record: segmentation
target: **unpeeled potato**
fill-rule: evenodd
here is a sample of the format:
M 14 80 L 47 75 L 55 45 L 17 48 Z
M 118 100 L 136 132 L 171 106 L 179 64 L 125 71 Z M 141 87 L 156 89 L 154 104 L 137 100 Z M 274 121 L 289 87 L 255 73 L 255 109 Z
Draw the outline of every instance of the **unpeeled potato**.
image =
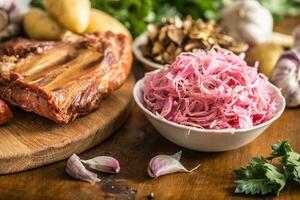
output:
M 284 51 L 282 47 L 278 45 L 273 43 L 268 42 L 266 43 L 258 44 L 258 45 L 251 48 L 247 53 L 246 60 L 249 65 L 254 65 L 256 61 L 259 63 L 259 71 L 264 74 L 270 79 L 271 79 L 273 70 L 277 61 L 281 55 Z
M 111 31 L 115 33 L 120 33 L 124 34 L 130 38 L 131 40 L 132 38 L 132 37 L 130 33 L 126 27 L 116 19 L 104 12 L 100 10 L 94 9 L 91 10 L 90 20 L 89 24 L 85 32 L 87 33 L 100 32 Z
M 37 8 L 33 8 L 28 11 L 24 17 L 23 21 L 23 25 L 26 33 L 27 33 L 29 37 L 34 39 L 49 40 L 55 40 L 59 39 L 64 30 L 63 29 L 54 19 L 45 12 L 42 10 Z
M 91 5 L 90 0 L 45 0 L 45 6 L 48 11 L 57 19 L 59 23 L 65 27 L 67 29 L 77 33 L 83 33 L 89 25 Z

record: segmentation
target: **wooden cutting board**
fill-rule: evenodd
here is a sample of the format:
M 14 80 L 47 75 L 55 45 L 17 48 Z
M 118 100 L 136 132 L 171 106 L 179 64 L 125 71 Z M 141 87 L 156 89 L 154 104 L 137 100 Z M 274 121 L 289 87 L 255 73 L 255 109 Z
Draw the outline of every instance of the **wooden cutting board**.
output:
M 107 96 L 103 101 L 99 109 L 85 116 L 78 118 L 70 123 L 65 125 L 59 125 L 54 123 L 47 119 L 32 113 L 28 113 L 18 109 L 13 110 L 14 114 L 14 118 L 9 124 L 0 127 L 0 174 L 6 174 L 25 170 L 41 166 L 62 160 L 69 157 L 72 153 L 80 153 L 100 143 L 120 127 L 127 117 L 131 109 L 132 102 L 132 91 L 135 82 L 133 76 L 130 76 L 124 85 L 118 90 Z

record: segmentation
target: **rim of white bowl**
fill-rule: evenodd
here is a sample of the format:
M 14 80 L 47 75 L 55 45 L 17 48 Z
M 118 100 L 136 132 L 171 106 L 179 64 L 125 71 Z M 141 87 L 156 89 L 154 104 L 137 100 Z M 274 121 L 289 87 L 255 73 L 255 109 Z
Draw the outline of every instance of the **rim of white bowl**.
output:
M 282 106 L 277 113 L 273 118 L 265 122 L 255 126 L 249 128 L 243 129 L 204 129 L 183 125 L 181 125 L 171 121 L 165 119 L 156 115 L 146 108 L 140 100 L 137 94 L 141 92 L 141 87 L 144 81 L 144 77 L 138 81 L 135 83 L 133 94 L 135 101 L 140 108 L 146 113 L 152 117 L 158 120 L 173 126 L 190 131 L 195 131 L 200 132 L 205 131 L 202 133 L 223 133 L 227 132 L 232 133 L 238 133 L 247 132 L 258 129 L 271 124 L 272 123 L 282 115 L 286 106 L 285 98 L 283 96 L 276 86 L 275 87 L 272 83 L 268 82 L 269 86 L 273 88 L 276 92 L 278 96 L 277 98 L 282 102 Z
M 132 48 L 134 54 L 137 59 L 144 64 L 153 68 L 154 69 L 159 69 L 163 67 L 165 66 L 160 64 L 159 64 L 152 61 L 144 57 L 141 50 L 140 51 L 140 46 L 146 44 L 148 41 L 148 37 L 147 39 L 148 32 L 144 32 L 137 37 L 136 38 L 133 43 Z

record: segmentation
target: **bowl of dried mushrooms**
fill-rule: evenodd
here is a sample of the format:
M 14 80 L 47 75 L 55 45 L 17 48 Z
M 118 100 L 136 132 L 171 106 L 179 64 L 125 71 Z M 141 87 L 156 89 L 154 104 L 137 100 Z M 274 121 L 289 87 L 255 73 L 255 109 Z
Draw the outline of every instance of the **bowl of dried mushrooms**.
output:
M 244 55 L 248 48 L 246 43 L 237 41 L 225 33 L 221 26 L 213 20 L 205 21 L 201 19 L 195 20 L 188 16 L 183 20 L 178 17 L 167 19 L 163 17 L 161 25 L 149 24 L 147 27 L 147 31 L 143 33 L 134 40 L 133 47 L 133 51 L 137 59 L 146 66 L 148 70 L 158 69 L 166 65 L 173 63 L 177 55 L 178 55 L 182 52 L 192 52 L 198 49 L 210 50 L 209 49 L 216 45 L 229 50 L 239 55 Z

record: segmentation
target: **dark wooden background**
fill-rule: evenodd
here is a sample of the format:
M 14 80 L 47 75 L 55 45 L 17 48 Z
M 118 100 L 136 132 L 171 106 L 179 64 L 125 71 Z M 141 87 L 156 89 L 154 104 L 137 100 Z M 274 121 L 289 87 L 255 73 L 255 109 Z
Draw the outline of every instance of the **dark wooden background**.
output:
M 65 161 L 20 173 L 4 176 L 0 176 L 0 199 L 32 199 L 36 200 L 53 199 L 70 199 L 74 200 L 85 199 L 149 199 L 149 195 L 153 193 L 155 199 L 206 199 L 273 199 L 300 200 L 300 185 L 290 184 L 285 188 L 279 197 L 267 196 L 268 197 L 238 195 L 234 194 L 234 175 L 233 170 L 245 165 L 250 161 L 251 157 L 258 155 L 268 155 L 270 152 L 270 145 L 280 140 L 288 140 L 296 151 L 300 152 L 300 108 L 286 110 L 280 119 L 275 122 L 259 137 L 253 142 L 239 149 L 231 151 L 218 153 L 204 153 L 188 150 L 180 147 L 166 140 L 161 136 L 157 132 L 150 124 L 138 108 L 134 106 L 129 118 L 119 131 L 110 137 L 103 143 L 79 156 L 84 159 L 100 155 L 110 155 L 118 159 L 121 165 L 121 173 L 117 175 L 108 175 L 100 174 L 102 181 L 94 185 L 76 180 L 72 178 L 65 173 L 66 161 Z M 188 169 L 200 163 L 201 165 L 199 169 L 189 174 L 175 174 L 162 177 L 158 179 L 152 179 L 148 177 L 146 169 L 149 161 L 152 157 L 158 154 L 171 154 L 183 149 L 182 162 Z M 289 31 L 295 24 L 300 22 L 299 19 L 291 19 L 281 23 L 276 29 L 282 31 Z M 143 71 L 140 65 L 135 65 L 135 73 L 140 76 Z

